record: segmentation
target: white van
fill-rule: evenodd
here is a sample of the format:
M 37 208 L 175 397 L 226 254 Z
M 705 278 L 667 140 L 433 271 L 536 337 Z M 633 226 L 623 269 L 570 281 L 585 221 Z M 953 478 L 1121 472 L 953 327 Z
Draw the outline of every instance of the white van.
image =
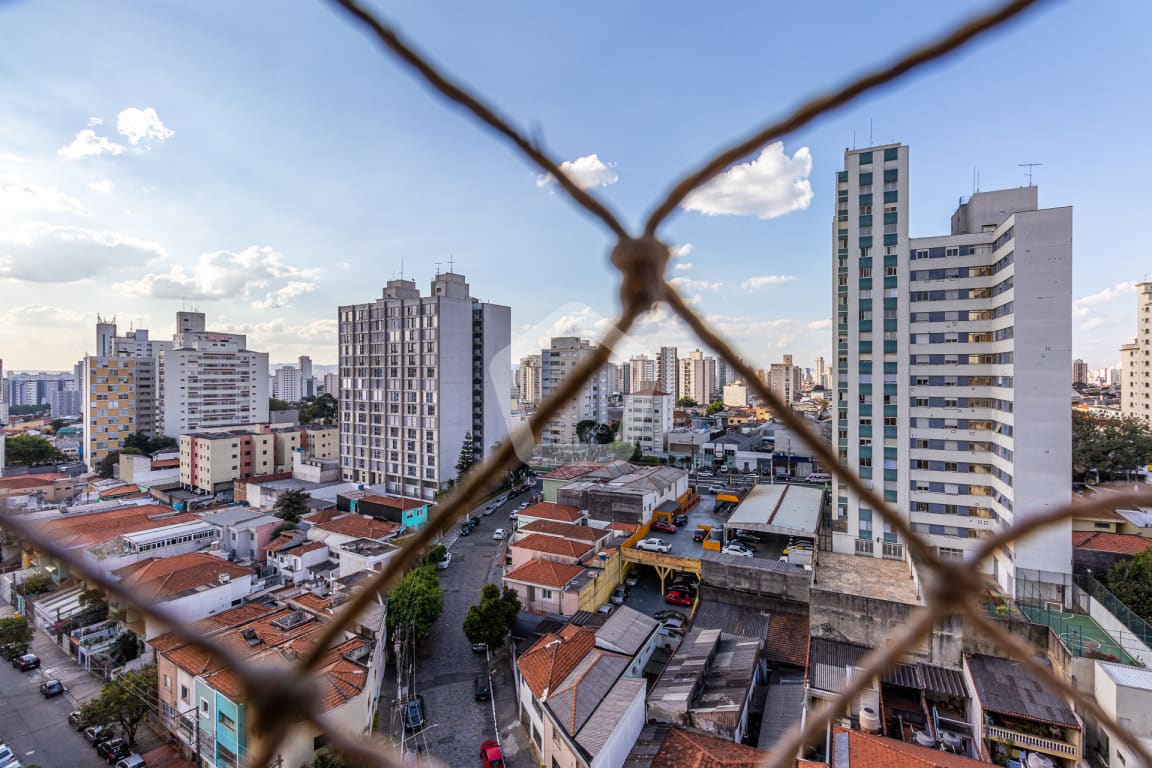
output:
M 829 473 L 819 472 L 813 472 L 806 477 L 806 481 L 812 483 L 826 483 L 831 482 L 832 477 Z
M 145 762 L 140 755 L 133 753 L 121 759 L 115 764 L 115 768 L 145 768 L 146 766 Z

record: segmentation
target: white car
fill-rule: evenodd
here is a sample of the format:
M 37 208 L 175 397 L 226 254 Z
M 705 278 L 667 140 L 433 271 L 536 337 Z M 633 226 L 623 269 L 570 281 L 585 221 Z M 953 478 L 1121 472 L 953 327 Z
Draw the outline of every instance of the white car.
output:
M 636 542 L 635 549 L 640 550 L 666 553 L 670 552 L 671 548 L 670 544 L 659 538 L 649 538 Z
M 505 537 L 505 530 L 501 528 L 497 528 L 493 533 L 492 538 L 496 540 L 503 540 Z
M 746 547 L 737 542 L 733 542 L 725 546 L 721 551 L 722 553 L 732 555 L 747 557 L 753 557 L 753 552 Z
M 436 566 L 438 570 L 447 570 L 451 562 L 452 558 L 452 552 L 447 552 L 443 560 L 437 562 Z
M 697 477 L 713 477 L 713 472 L 709 470 L 701 470 L 697 472 Z

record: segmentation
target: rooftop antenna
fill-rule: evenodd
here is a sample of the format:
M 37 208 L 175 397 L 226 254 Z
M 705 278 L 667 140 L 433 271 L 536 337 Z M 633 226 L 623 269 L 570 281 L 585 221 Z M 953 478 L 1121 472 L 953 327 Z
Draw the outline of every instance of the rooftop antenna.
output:
M 972 172 L 972 195 L 976 194 L 977 190 L 977 171 L 974 165 Z
M 873 120 L 870 116 L 869 123 L 869 146 L 873 146 Z
M 449 262 L 449 271 L 450 273 L 454 273 L 454 257 L 451 253 L 450 255 Z
M 1034 186 L 1033 181 L 1033 168 L 1037 166 L 1042 166 L 1044 163 L 1032 162 L 1018 164 L 1018 167 L 1027 167 L 1028 187 Z
M 404 261 L 403 257 L 401 261 L 400 272 L 400 279 L 404 281 Z
M 856 148 L 856 134 L 855 129 L 852 134 L 852 149 L 855 150 Z
M 441 268 L 442 262 L 434 262 L 434 263 L 436 267 L 436 274 L 438 277 L 441 273 Z

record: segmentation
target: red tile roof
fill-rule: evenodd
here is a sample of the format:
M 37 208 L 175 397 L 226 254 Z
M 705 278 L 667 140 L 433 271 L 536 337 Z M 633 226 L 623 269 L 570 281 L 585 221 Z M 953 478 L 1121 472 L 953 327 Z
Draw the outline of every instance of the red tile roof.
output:
M 363 497 L 359 500 L 404 511 L 418 508 L 427 505 L 429 502 L 405 498 L 372 495 Z
M 177 458 L 173 458 L 171 459 L 167 459 L 153 460 L 151 463 L 151 468 L 155 469 L 179 467 L 181 461 Z
M 801 667 L 807 667 L 807 661 L 810 631 L 808 616 L 797 614 L 773 613 L 770 618 L 764 650 L 764 656 L 770 660 Z
M 593 547 L 589 544 L 542 534 L 533 534 L 511 545 L 511 547 L 538 552 L 542 552 L 564 557 L 578 559 L 593 551 Z
M 518 532 L 524 532 L 530 534 L 541 534 L 582 541 L 593 544 L 611 534 L 606 530 L 592 528 L 588 526 L 551 520 L 537 520 L 518 528 Z
M 377 520 L 372 518 L 353 514 L 347 514 L 313 526 L 317 529 L 355 538 L 363 538 L 378 539 L 394 534 L 401 527 L 393 522 Z
M 219 577 L 238 578 L 253 575 L 253 571 L 217 557 L 201 553 L 189 553 L 166 558 L 152 558 L 118 569 L 113 572 L 126 585 L 133 587 L 135 594 L 156 601 L 163 601 L 177 598 L 198 589 L 219 586 L 222 582 Z
M 650 764 L 650 768 L 758 768 L 766 763 L 770 753 L 726 740 L 676 728 L 670 728 Z
M 570 505 L 563 505 L 552 502 L 539 502 L 518 513 L 520 518 L 539 518 L 571 523 L 579 521 L 582 517 L 578 508 Z
M 988 765 L 983 762 L 958 755 L 918 746 L 893 739 L 870 735 L 857 731 L 849 731 L 849 755 L 851 768 L 974 768 Z M 844 732 L 843 728 L 835 727 L 836 734 Z M 830 763 L 834 764 L 839 762 L 831 758 Z
M 53 539 L 57 544 L 67 547 L 85 546 L 113 539 L 120 535 L 149 530 L 170 525 L 199 520 L 196 515 L 189 513 L 178 513 L 168 507 L 156 504 L 138 506 L 93 513 L 63 515 L 38 523 L 44 535 Z
M 541 475 L 542 478 L 553 480 L 571 480 L 602 468 L 604 464 L 596 462 L 578 462 L 563 466 L 547 474 Z
M 1073 547 L 1081 549 L 1112 553 L 1133 555 L 1141 553 L 1152 546 L 1152 540 L 1138 535 L 1088 531 L 1073 531 Z
M 99 495 L 101 499 L 105 499 L 118 498 L 137 494 L 141 493 L 139 487 L 135 485 L 128 484 L 100 491 Z
M 0 478 L 0 490 L 18 490 L 30 488 L 41 487 L 48 485 L 55 481 L 69 479 L 67 475 L 55 473 L 46 473 L 44 474 L 31 474 L 5 478 Z
M 593 648 L 595 644 L 595 632 L 589 629 L 568 624 L 558 633 L 547 633 L 517 660 L 517 665 L 524 679 L 537 699 L 542 698 L 546 691 L 554 690 Z
M 586 570 L 583 567 L 539 559 L 533 559 L 505 575 L 504 579 L 559 589 L 563 587 Z

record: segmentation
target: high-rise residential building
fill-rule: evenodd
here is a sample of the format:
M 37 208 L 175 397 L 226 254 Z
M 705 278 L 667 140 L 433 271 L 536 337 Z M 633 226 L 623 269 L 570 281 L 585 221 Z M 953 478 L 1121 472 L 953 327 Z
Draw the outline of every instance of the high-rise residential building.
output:
M 284 365 L 278 368 L 271 379 L 272 397 L 290 403 L 298 402 L 302 397 L 302 382 L 300 370 L 293 366 Z
M 1121 411 L 1124 416 L 1139 418 L 1152 424 L 1152 282 L 1137 283 L 1137 333 L 1134 341 L 1122 346 Z
M 837 200 L 833 246 L 838 454 L 843 462 L 875 487 L 945 559 L 962 559 L 993 532 L 1068 504 L 1071 490 L 1071 426 L 1070 421 L 1072 208 L 1038 209 L 1036 187 L 976 193 L 952 215 L 950 235 L 909 239 L 908 147 L 891 145 L 846 152 L 844 169 L 836 176 Z M 1056 581 L 1072 567 L 1070 525 L 1066 522 L 1046 525 L 1039 533 L 999 551 L 983 567 L 1012 595 L 1016 579 Z M 870 509 L 838 483 L 834 487 L 833 547 L 836 551 L 889 558 L 906 557 L 904 542 Z
M 522 357 L 517 371 L 518 395 L 521 402 L 532 405 L 538 405 L 542 398 L 541 375 L 542 357 L 538 354 Z
M 661 347 L 656 360 L 656 387 L 664 391 L 671 393 L 679 397 L 679 370 L 678 351 L 676 347 Z
M 110 453 L 120 449 L 128 437 L 137 431 L 137 393 L 141 359 L 105 355 L 84 357 L 84 377 L 82 385 L 83 444 L 81 458 L 91 470 Z
M 792 355 L 783 355 L 783 363 L 773 363 L 765 373 L 764 384 L 786 403 L 795 402 L 801 400 L 801 391 L 803 380 L 803 370 L 798 366 L 794 365 Z
M 432 280 L 429 295 L 423 297 L 413 280 L 390 280 L 381 297 L 370 303 L 339 307 L 340 431 L 340 456 L 344 480 L 384 485 L 390 493 L 430 500 L 456 478 L 456 467 L 466 435 L 471 434 L 477 461 L 488 455 L 497 444 L 507 439 L 509 428 L 508 396 L 511 388 L 511 314 L 508 306 L 485 303 L 472 297 L 464 275 L 442 272 Z
M 323 379 L 323 393 L 328 394 L 339 400 L 339 384 L 340 378 L 338 373 L 325 373 Z
M 716 359 L 703 354 L 701 350 L 697 349 L 689 353 L 688 357 L 679 360 L 679 373 L 678 377 L 679 385 L 678 398 L 691 398 L 701 405 L 709 403 L 718 394 L 716 380 Z
M 633 392 L 624 396 L 621 435 L 623 441 L 638 444 L 645 455 L 664 454 L 666 437 L 673 427 L 674 397 L 669 393 L 651 387 Z
M 823 356 L 817 356 L 815 360 L 815 365 L 814 384 L 819 387 L 828 388 L 826 377 L 825 362 Z
M 1087 364 L 1082 359 L 1075 359 L 1072 364 L 1072 383 L 1084 385 L 1088 383 L 1089 373 Z
M 642 354 L 633 357 L 628 361 L 627 366 L 629 372 L 628 379 L 628 392 L 654 388 L 657 384 L 657 361 Z M 670 394 L 671 390 L 662 390 Z
M 52 393 L 75 388 L 73 373 L 53 372 L 11 372 L 7 378 L 8 392 L 6 401 L 11 406 L 48 404 Z
M 615 367 L 603 366 L 586 381 L 578 394 L 561 408 L 555 417 L 543 427 L 542 442 L 547 445 L 572 444 L 578 442 L 577 424 L 582 421 L 594 421 L 599 424 L 608 424 L 608 397 L 613 391 Z M 576 337 L 556 337 L 551 340 L 550 348 L 541 351 L 542 365 L 541 369 L 542 395 L 545 399 L 559 388 L 563 382 L 580 363 L 593 354 L 596 348 L 590 341 Z
M 48 398 L 52 418 L 73 418 L 81 415 L 82 398 L 81 392 L 74 388 L 70 388 L 50 392 Z

